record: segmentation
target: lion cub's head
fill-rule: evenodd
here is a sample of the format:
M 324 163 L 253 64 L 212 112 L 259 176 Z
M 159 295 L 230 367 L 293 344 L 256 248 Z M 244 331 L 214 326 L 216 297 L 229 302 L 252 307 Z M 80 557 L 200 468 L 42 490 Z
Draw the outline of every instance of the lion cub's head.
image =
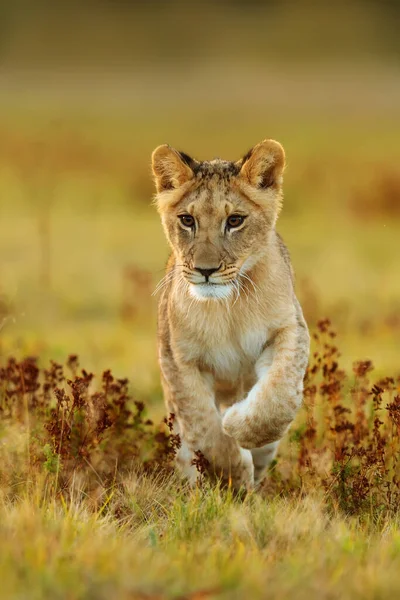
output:
M 213 299 L 227 298 L 240 287 L 240 282 L 268 250 L 269 235 L 274 228 L 282 198 L 282 174 L 285 163 L 284 149 L 277 141 L 264 140 L 237 162 L 230 162 L 217 159 L 210 161 L 200 162 L 166 145 L 159 146 L 152 154 L 152 164 L 157 190 L 156 200 L 166 235 L 175 255 L 176 265 L 189 285 L 191 294 L 200 299 Z

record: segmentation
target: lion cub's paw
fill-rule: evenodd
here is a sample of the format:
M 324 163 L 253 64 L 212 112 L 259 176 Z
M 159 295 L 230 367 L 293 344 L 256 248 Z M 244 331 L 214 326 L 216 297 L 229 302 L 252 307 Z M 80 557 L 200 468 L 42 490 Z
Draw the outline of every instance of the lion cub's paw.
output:
M 255 440 L 253 440 L 253 436 L 251 418 L 247 411 L 248 406 L 246 402 L 244 401 L 232 406 L 226 410 L 222 420 L 222 426 L 225 433 L 236 439 L 239 444 L 242 448 L 250 449 L 256 446 Z

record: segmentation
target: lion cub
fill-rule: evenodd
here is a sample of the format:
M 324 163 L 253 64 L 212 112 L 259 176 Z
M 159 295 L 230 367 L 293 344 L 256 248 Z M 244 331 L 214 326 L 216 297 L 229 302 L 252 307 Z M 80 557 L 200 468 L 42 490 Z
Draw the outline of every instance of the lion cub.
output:
M 192 463 L 194 452 L 200 450 L 208 460 L 213 473 L 231 482 L 236 489 L 242 486 L 250 488 L 261 481 L 267 467 L 275 456 L 279 442 L 291 423 L 302 401 L 303 381 L 309 353 L 309 334 L 299 303 L 294 293 L 292 272 L 288 252 L 275 228 L 282 200 L 282 175 L 285 163 L 284 149 L 277 141 L 264 140 L 237 162 L 219 160 L 200 162 L 166 145 L 159 146 L 151 156 L 157 191 L 156 202 L 172 253 L 168 262 L 166 275 L 160 284 L 162 291 L 159 307 L 159 360 L 167 410 L 175 414 L 182 444 L 176 460 L 190 480 L 196 479 L 196 470 Z

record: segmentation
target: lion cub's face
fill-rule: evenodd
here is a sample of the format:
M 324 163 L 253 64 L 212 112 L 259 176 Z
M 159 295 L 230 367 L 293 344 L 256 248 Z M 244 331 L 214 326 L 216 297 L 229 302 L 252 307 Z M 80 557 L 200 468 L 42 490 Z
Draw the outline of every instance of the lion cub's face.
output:
M 284 166 L 284 152 L 279 144 L 271 140 L 266 140 L 254 148 L 241 160 L 234 163 L 217 159 L 210 162 L 199 162 L 165 145 L 157 148 L 153 154 L 153 171 L 155 175 L 157 188 L 157 203 L 167 237 L 175 255 L 177 268 L 188 283 L 191 294 L 198 299 L 226 299 L 234 293 L 239 293 L 242 283 L 248 280 L 250 271 L 260 257 L 267 252 L 268 234 L 274 227 L 280 206 L 282 173 Z

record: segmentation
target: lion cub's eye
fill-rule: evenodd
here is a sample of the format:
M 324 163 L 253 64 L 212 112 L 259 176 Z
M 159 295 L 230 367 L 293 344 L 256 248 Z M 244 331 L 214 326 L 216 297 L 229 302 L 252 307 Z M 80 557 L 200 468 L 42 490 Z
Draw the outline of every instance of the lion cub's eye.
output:
M 193 228 L 195 224 L 195 220 L 194 219 L 191 215 L 187 214 L 178 215 L 181 222 L 184 226 L 189 228 Z
M 226 223 L 227 227 L 230 229 L 239 227 L 244 222 L 245 218 L 244 216 L 233 214 L 234 215 L 229 216 Z

